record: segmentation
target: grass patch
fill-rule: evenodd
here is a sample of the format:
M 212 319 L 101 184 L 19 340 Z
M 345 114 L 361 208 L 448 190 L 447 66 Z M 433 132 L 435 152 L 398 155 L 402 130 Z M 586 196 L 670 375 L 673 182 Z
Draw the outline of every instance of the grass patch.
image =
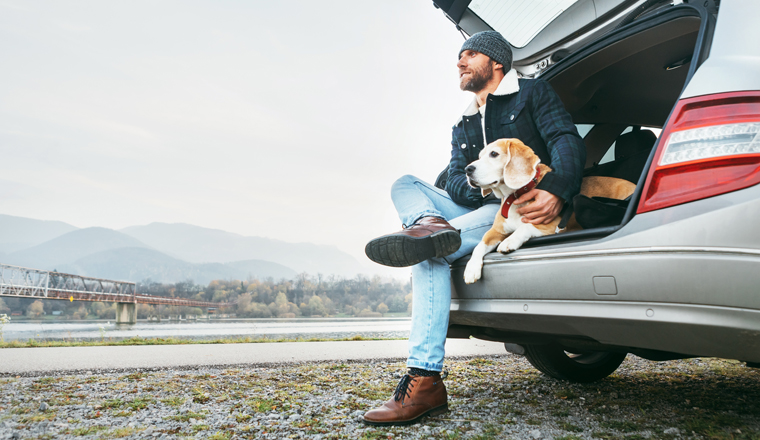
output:
M 123 376 L 120 378 L 121 380 L 138 381 L 144 380 L 147 375 L 146 373 L 140 372 L 137 372 Z
M 119 398 L 115 398 L 117 399 L 108 399 L 101 404 L 100 406 L 105 409 L 117 409 L 124 405 L 124 401 Z
M 61 379 L 62 378 L 48 377 L 43 377 L 45 378 L 41 378 L 35 381 L 35 383 L 48 384 L 54 383 L 60 381 Z
M 555 392 L 555 397 L 556 397 L 563 400 L 570 400 L 575 399 L 578 397 L 572 390 L 564 389 L 563 390 L 559 390 L 556 394 Z
M 261 399 L 257 399 L 253 398 L 255 399 L 250 399 L 245 403 L 256 412 L 268 412 L 276 408 L 276 402 L 272 399 L 267 399 L 265 398 Z
M 205 419 L 206 415 L 205 414 L 189 411 L 183 414 L 173 416 L 169 416 L 164 419 L 184 422 L 188 422 L 191 419 Z
M 474 440 L 483 440 L 496 439 L 501 438 L 501 430 L 498 426 L 493 424 L 488 423 L 483 426 L 483 432 L 470 438 Z
M 248 414 L 236 414 L 235 417 L 237 423 L 244 423 L 248 421 L 252 418 L 252 416 Z
M 201 431 L 205 431 L 210 429 L 210 427 L 209 425 L 201 424 L 197 424 L 199 425 L 195 425 L 191 428 L 194 434 L 195 432 L 196 434 Z
M 31 415 L 26 415 L 19 418 L 19 422 L 23 424 L 32 423 L 36 423 L 44 421 L 52 421 L 57 417 L 57 413 L 53 412 L 42 412 L 37 414 Z
M 492 360 L 488 359 L 477 358 L 469 361 L 466 363 L 469 365 L 481 366 L 486 365 L 493 365 L 496 363 Z
M 147 406 L 156 401 L 152 398 L 148 397 L 149 398 L 137 398 L 126 402 L 127 407 L 134 411 L 144 410 Z
M 97 425 L 92 426 L 73 429 L 70 433 L 75 436 L 85 436 L 97 434 L 98 432 L 107 430 L 108 428 L 107 426 Z
M 561 429 L 571 432 L 581 432 L 584 430 L 583 429 L 573 424 L 565 422 L 564 422 L 559 425 Z
M 186 399 L 182 397 L 172 397 L 170 398 L 162 399 L 161 402 L 162 403 L 168 406 L 174 407 L 176 408 L 181 406 L 185 403 Z
M 381 439 L 385 440 L 389 438 L 387 433 L 383 431 L 367 431 L 369 432 L 364 432 L 361 437 L 358 438 L 361 440 L 377 440 Z
M 681 428 L 687 432 L 694 432 L 712 438 L 722 439 L 725 438 L 745 438 L 736 436 L 725 433 L 727 428 L 735 429 L 740 428 L 744 431 L 745 426 L 739 418 L 732 415 L 722 414 L 719 414 L 707 417 L 703 417 L 689 418 L 682 423 Z M 755 437 L 746 437 L 749 438 L 758 439 L 760 436 Z
M 630 432 L 639 431 L 640 427 L 636 424 L 632 422 L 628 421 L 621 421 L 612 420 L 606 421 L 600 423 L 601 426 L 607 428 L 612 429 L 623 432 Z
M 131 427 L 124 427 L 122 428 L 118 428 L 108 432 L 105 436 L 110 437 L 117 438 L 121 438 L 130 436 L 142 431 L 144 429 L 140 429 Z
M 195 403 L 199 403 L 203 404 L 208 402 L 211 398 L 210 396 L 198 388 L 194 388 L 192 391 L 193 396 L 191 400 Z

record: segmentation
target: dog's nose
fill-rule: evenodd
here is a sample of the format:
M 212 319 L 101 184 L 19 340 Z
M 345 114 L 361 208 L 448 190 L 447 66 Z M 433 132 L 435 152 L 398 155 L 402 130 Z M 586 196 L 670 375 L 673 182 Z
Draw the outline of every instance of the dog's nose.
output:
M 473 174 L 476 168 L 475 166 L 471 164 L 472 165 L 468 165 L 465 169 L 466 174 L 469 176 Z

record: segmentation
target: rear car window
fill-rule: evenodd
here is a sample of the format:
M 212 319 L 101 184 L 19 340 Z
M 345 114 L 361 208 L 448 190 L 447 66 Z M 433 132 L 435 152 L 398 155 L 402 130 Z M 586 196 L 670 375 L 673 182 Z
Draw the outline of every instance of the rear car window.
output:
M 521 48 L 526 45 L 542 30 L 564 11 L 579 0 L 473 0 L 469 6 L 470 10 L 495 30 L 500 32 L 513 47 Z
M 615 160 L 615 150 L 616 142 L 614 142 L 609 148 L 598 164 L 601 165 Z M 653 127 L 648 127 L 640 127 L 643 129 L 652 131 L 655 135 L 659 138 L 662 129 Z M 629 126 L 624 130 L 620 134 L 622 135 L 629 132 L 633 131 L 633 126 Z

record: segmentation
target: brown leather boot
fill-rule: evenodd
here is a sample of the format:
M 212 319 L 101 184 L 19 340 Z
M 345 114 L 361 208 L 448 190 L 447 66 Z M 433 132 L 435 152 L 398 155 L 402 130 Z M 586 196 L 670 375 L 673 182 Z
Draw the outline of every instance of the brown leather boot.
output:
M 414 224 L 398 232 L 382 236 L 372 240 L 365 246 L 365 254 L 373 261 L 383 265 L 395 267 L 405 267 L 414 265 L 431 258 L 441 258 L 456 252 L 461 245 L 461 238 L 458 231 L 445 220 L 437 217 L 423 217 Z
M 403 376 L 390 400 L 380 407 L 369 411 L 363 416 L 363 422 L 372 425 L 404 425 L 416 423 L 426 415 L 434 416 L 448 411 L 446 388 L 439 373 L 429 377 L 417 376 L 412 376 L 408 374 Z

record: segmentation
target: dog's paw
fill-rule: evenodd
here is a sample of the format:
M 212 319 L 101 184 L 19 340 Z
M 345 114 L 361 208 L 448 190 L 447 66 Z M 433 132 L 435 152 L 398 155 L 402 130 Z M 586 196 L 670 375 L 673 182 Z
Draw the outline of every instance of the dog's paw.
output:
M 513 251 L 517 250 L 523 243 L 518 240 L 513 239 L 511 235 L 499 244 L 497 251 L 503 254 L 506 254 Z
M 473 284 L 481 278 L 482 270 L 482 261 L 476 261 L 471 259 L 466 266 L 464 273 L 464 280 L 466 284 Z

